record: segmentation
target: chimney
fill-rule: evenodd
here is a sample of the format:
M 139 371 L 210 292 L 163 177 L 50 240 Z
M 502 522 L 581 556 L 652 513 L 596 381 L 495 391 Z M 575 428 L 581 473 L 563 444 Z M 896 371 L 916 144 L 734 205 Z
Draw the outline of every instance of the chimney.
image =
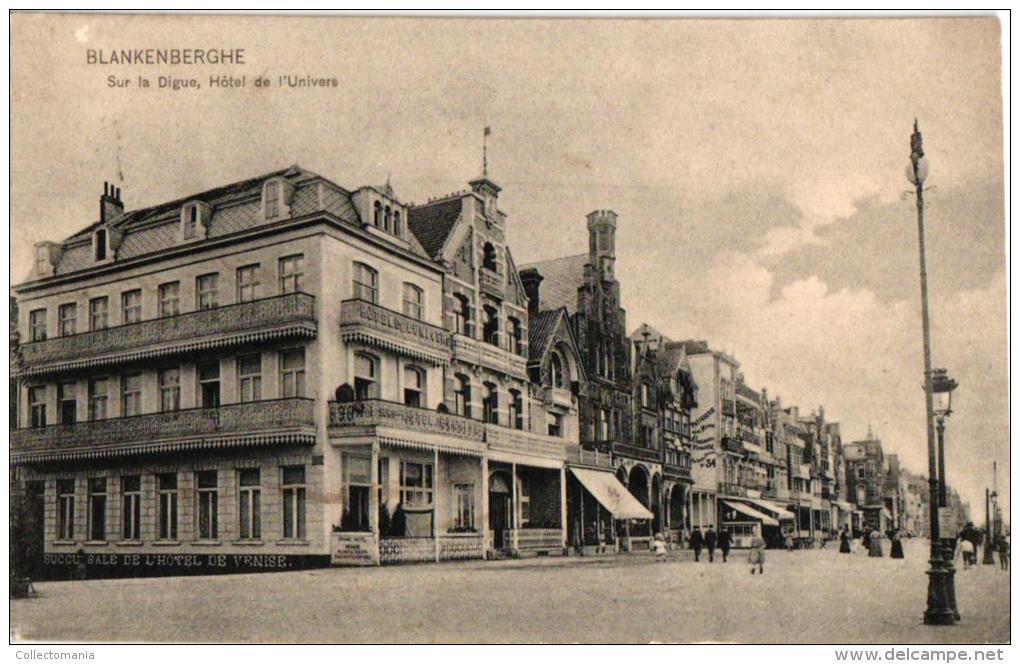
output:
M 100 223 L 105 224 L 116 219 L 123 214 L 124 210 L 123 204 L 120 198 L 120 189 L 104 181 L 104 193 L 100 199 Z
M 537 314 L 540 310 L 540 285 L 544 278 L 541 275 L 536 268 L 528 268 L 523 270 L 519 273 L 528 301 L 528 313 L 532 316 Z

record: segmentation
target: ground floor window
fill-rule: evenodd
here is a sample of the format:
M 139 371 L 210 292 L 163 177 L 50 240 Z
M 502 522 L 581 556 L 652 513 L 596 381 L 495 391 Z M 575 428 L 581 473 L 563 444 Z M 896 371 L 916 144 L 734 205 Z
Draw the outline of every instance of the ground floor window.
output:
M 342 471 L 343 515 L 341 522 L 341 530 L 348 532 L 364 532 L 370 530 L 369 510 L 371 483 L 371 457 L 344 453 L 341 458 Z
M 218 538 L 218 493 L 217 470 L 196 472 L 198 528 L 198 539 L 205 540 L 214 540 Z
M 238 503 L 239 523 L 239 533 L 240 539 L 249 539 L 256 540 L 261 538 L 260 505 L 260 471 L 257 467 L 252 469 L 243 469 L 238 471 L 239 499 Z
M 474 500 L 474 485 L 470 483 L 456 483 L 453 488 L 455 509 L 454 520 L 454 529 L 461 531 L 475 531 L 474 511 L 475 509 Z
M 124 540 L 140 540 L 140 505 L 141 497 L 140 476 L 125 476 L 121 478 L 121 484 L 123 499 L 122 524 L 122 535 Z
M 162 540 L 176 540 L 178 533 L 178 501 L 177 478 L 175 473 L 159 474 L 157 478 L 158 492 L 158 538 Z
M 75 503 L 74 486 L 74 479 L 65 479 L 57 481 L 58 501 L 58 540 L 74 540 L 74 535 L 73 527 Z
M 400 477 L 401 497 L 402 501 L 406 507 L 430 507 L 433 503 L 433 465 L 426 463 L 418 463 L 401 461 L 401 473 Z
M 89 538 L 93 541 L 106 541 L 106 517 L 107 481 L 105 477 L 89 478 Z
M 282 468 L 283 527 L 283 538 L 288 539 L 305 539 L 306 505 L 305 466 L 290 466 Z

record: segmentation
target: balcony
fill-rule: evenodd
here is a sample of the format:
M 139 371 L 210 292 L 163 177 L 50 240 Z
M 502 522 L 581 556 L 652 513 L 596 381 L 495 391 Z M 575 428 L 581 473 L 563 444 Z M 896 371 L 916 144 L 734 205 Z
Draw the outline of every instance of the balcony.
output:
M 663 475 L 665 479 L 677 481 L 692 481 L 690 466 L 677 465 L 666 463 L 663 467 Z
M 559 463 L 566 459 L 566 440 L 562 438 L 489 424 L 485 424 L 485 437 L 491 456 L 495 453 L 503 452 L 513 455 L 522 455 L 545 458 Z
M 742 456 L 745 452 L 744 446 L 740 440 L 731 436 L 723 436 L 722 441 L 722 451 L 740 455 Z
M 278 445 L 313 445 L 316 439 L 313 399 L 290 398 L 226 405 L 215 408 L 198 408 L 127 417 L 14 430 L 10 434 L 11 463 L 28 463 L 187 451 L 194 449 Z
M 329 428 L 340 429 L 359 427 L 385 427 L 428 434 L 433 434 L 481 443 L 485 438 L 485 424 L 480 421 L 460 416 L 427 409 L 411 407 L 400 403 L 375 399 L 346 403 L 329 402 Z
M 732 496 L 747 497 L 747 489 L 739 484 L 723 482 L 719 482 L 719 493 L 726 496 Z
M 633 459 L 643 460 L 653 463 L 661 463 L 661 451 L 657 449 L 632 445 L 618 442 L 614 442 L 610 444 L 612 452 L 616 455 Z
M 790 498 L 790 491 L 786 487 L 772 486 L 763 490 L 762 494 L 764 498 L 770 498 L 780 500 L 786 500 Z
M 312 338 L 316 336 L 315 298 L 302 292 L 118 326 L 24 344 L 21 348 L 23 375 L 34 376 L 56 372 L 134 362 L 195 351 L 222 348 L 227 346 L 297 337 Z
M 544 402 L 548 405 L 553 405 L 570 409 L 574 404 L 574 398 L 572 392 L 568 389 L 546 386 L 544 389 Z
M 499 299 L 503 299 L 504 295 L 504 280 L 502 276 L 495 272 L 486 268 L 480 268 L 480 288 L 483 293 L 487 293 Z
M 470 365 L 480 365 L 502 373 L 524 378 L 526 377 L 527 362 L 526 358 L 493 345 L 459 334 L 453 334 L 452 338 L 453 358 Z
M 340 332 L 343 340 L 363 343 L 397 353 L 439 366 L 448 364 L 450 357 L 451 334 L 441 327 L 435 326 L 359 298 L 342 301 L 340 315 Z
M 568 464 L 587 466 L 612 470 L 614 467 L 611 454 L 597 450 L 588 450 L 576 445 L 568 445 L 566 448 L 566 459 Z

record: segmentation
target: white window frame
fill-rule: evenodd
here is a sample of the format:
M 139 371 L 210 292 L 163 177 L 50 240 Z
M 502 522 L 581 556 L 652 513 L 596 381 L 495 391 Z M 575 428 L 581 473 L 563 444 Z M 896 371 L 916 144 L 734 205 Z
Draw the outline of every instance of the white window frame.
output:
M 30 333 L 29 337 L 32 342 L 47 340 L 47 309 L 37 309 L 29 312 L 29 327 Z
M 178 541 L 179 515 L 179 481 L 176 473 L 160 473 L 156 475 L 157 503 L 157 524 L 156 539 L 160 541 Z M 172 486 L 163 487 L 164 479 L 168 480 L 173 477 Z
M 141 289 L 134 289 L 122 292 L 121 296 L 122 314 L 122 324 L 128 324 L 142 321 L 142 293 Z M 129 303 L 129 298 L 137 297 L 137 303 L 133 304 Z
M 415 284 L 408 282 L 404 282 L 403 287 L 403 314 L 417 320 L 423 320 L 424 314 L 424 290 Z
M 282 521 L 283 539 L 302 541 L 306 539 L 307 535 L 306 525 L 307 519 L 307 472 L 304 465 L 281 467 L 281 497 L 283 504 L 283 517 Z M 301 473 L 301 482 L 287 481 L 287 471 L 295 471 L 299 469 Z
M 214 272 L 197 276 L 195 281 L 196 297 L 196 310 L 199 311 L 213 309 L 218 306 L 218 296 L 219 272 Z
M 352 295 L 353 298 L 363 300 L 377 305 L 379 301 L 379 274 L 377 270 L 368 264 L 361 262 L 353 262 Z
M 286 294 L 302 292 L 302 282 L 304 275 L 304 254 L 294 254 L 279 258 L 279 274 L 280 290 L 281 294 Z
M 95 421 L 107 419 L 109 416 L 109 377 L 97 377 L 89 380 L 88 387 L 89 411 L 89 421 Z M 102 385 L 102 391 L 95 389 Z
M 260 401 L 262 397 L 261 384 L 262 386 L 262 357 L 261 353 L 257 353 L 238 357 L 237 360 L 238 400 L 241 403 Z M 256 360 L 258 363 L 258 372 L 245 371 L 244 366 L 244 362 L 249 360 Z
M 417 508 L 430 508 L 434 506 L 435 477 L 435 470 L 433 464 L 429 462 L 419 462 L 400 460 L 400 492 L 401 500 L 406 507 Z M 407 483 L 408 468 L 412 466 L 418 467 L 421 485 Z
M 60 337 L 76 335 L 77 303 L 66 303 L 58 306 L 58 333 Z
M 261 541 L 261 468 L 245 468 L 237 470 L 238 484 L 238 515 L 239 523 L 238 536 L 240 540 L 249 541 Z M 254 472 L 258 478 L 258 482 L 253 484 L 241 484 L 242 474 Z
M 160 318 L 176 316 L 180 314 L 180 281 L 173 281 L 160 284 L 157 289 L 158 299 L 158 314 Z
M 88 541 L 103 542 L 107 540 L 107 529 L 108 501 L 109 494 L 107 477 L 92 477 L 87 480 L 88 501 L 87 528 Z M 93 482 L 101 479 L 102 485 L 102 492 L 93 490 Z M 98 512 L 95 498 L 102 498 L 103 509 L 101 516 Z M 102 531 L 99 538 L 96 532 L 97 522 L 101 520 Z
M 181 409 L 181 371 L 180 367 L 167 367 L 162 369 L 158 370 L 157 377 L 159 392 L 159 412 L 173 412 Z M 169 379 L 176 376 L 174 380 Z
M 121 532 L 123 541 L 140 541 L 141 507 L 141 475 L 120 476 L 122 494 L 122 509 Z M 127 490 L 126 485 L 126 479 L 132 479 L 137 482 L 137 488 Z
M 299 348 L 281 349 L 279 353 L 280 385 L 280 398 L 297 398 L 304 397 L 306 392 L 305 378 L 306 374 L 306 358 L 304 346 Z M 300 354 L 301 362 L 300 367 L 286 368 L 286 357 Z M 288 389 L 288 379 L 292 380 L 292 388 Z
M 143 379 L 141 371 L 135 373 L 123 374 L 120 381 L 121 391 L 121 417 L 127 417 L 141 414 L 142 381 Z M 130 379 L 137 379 L 137 386 L 133 389 L 128 390 L 128 383 Z M 129 408 L 129 399 L 133 400 L 134 404 L 134 408 Z
M 57 525 L 58 529 L 57 541 L 74 541 L 75 493 L 75 480 L 71 478 L 63 478 L 56 481 L 58 513 Z M 66 490 L 67 483 L 70 483 L 70 491 Z
M 238 303 L 251 302 L 258 299 L 258 292 L 260 284 L 259 275 L 260 265 L 256 263 L 237 268 L 236 273 L 236 279 L 237 289 L 236 298 Z
M 219 537 L 218 520 L 219 516 L 218 501 L 219 491 L 218 472 L 214 469 L 200 470 L 195 472 L 196 509 L 195 516 L 195 535 L 197 540 L 204 541 L 217 541 Z M 213 486 L 202 486 L 202 478 L 212 475 L 213 481 Z M 205 517 L 207 530 L 203 531 L 203 517 Z
M 453 522 L 453 527 L 459 529 L 476 529 L 475 520 L 475 487 L 474 483 L 469 483 L 460 482 L 452 484 L 452 499 L 451 503 L 454 507 Z

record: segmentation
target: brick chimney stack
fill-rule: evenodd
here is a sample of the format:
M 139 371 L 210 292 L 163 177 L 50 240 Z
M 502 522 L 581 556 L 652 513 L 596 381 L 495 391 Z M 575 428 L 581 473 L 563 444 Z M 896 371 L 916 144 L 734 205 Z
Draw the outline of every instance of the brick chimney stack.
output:
M 105 224 L 112 221 L 124 214 L 124 206 L 120 197 L 121 190 L 107 182 L 104 182 L 104 192 L 100 199 L 100 223 Z
M 540 310 L 540 285 L 544 278 L 536 268 L 527 268 L 519 273 L 528 301 L 528 311 L 530 316 L 536 315 Z

